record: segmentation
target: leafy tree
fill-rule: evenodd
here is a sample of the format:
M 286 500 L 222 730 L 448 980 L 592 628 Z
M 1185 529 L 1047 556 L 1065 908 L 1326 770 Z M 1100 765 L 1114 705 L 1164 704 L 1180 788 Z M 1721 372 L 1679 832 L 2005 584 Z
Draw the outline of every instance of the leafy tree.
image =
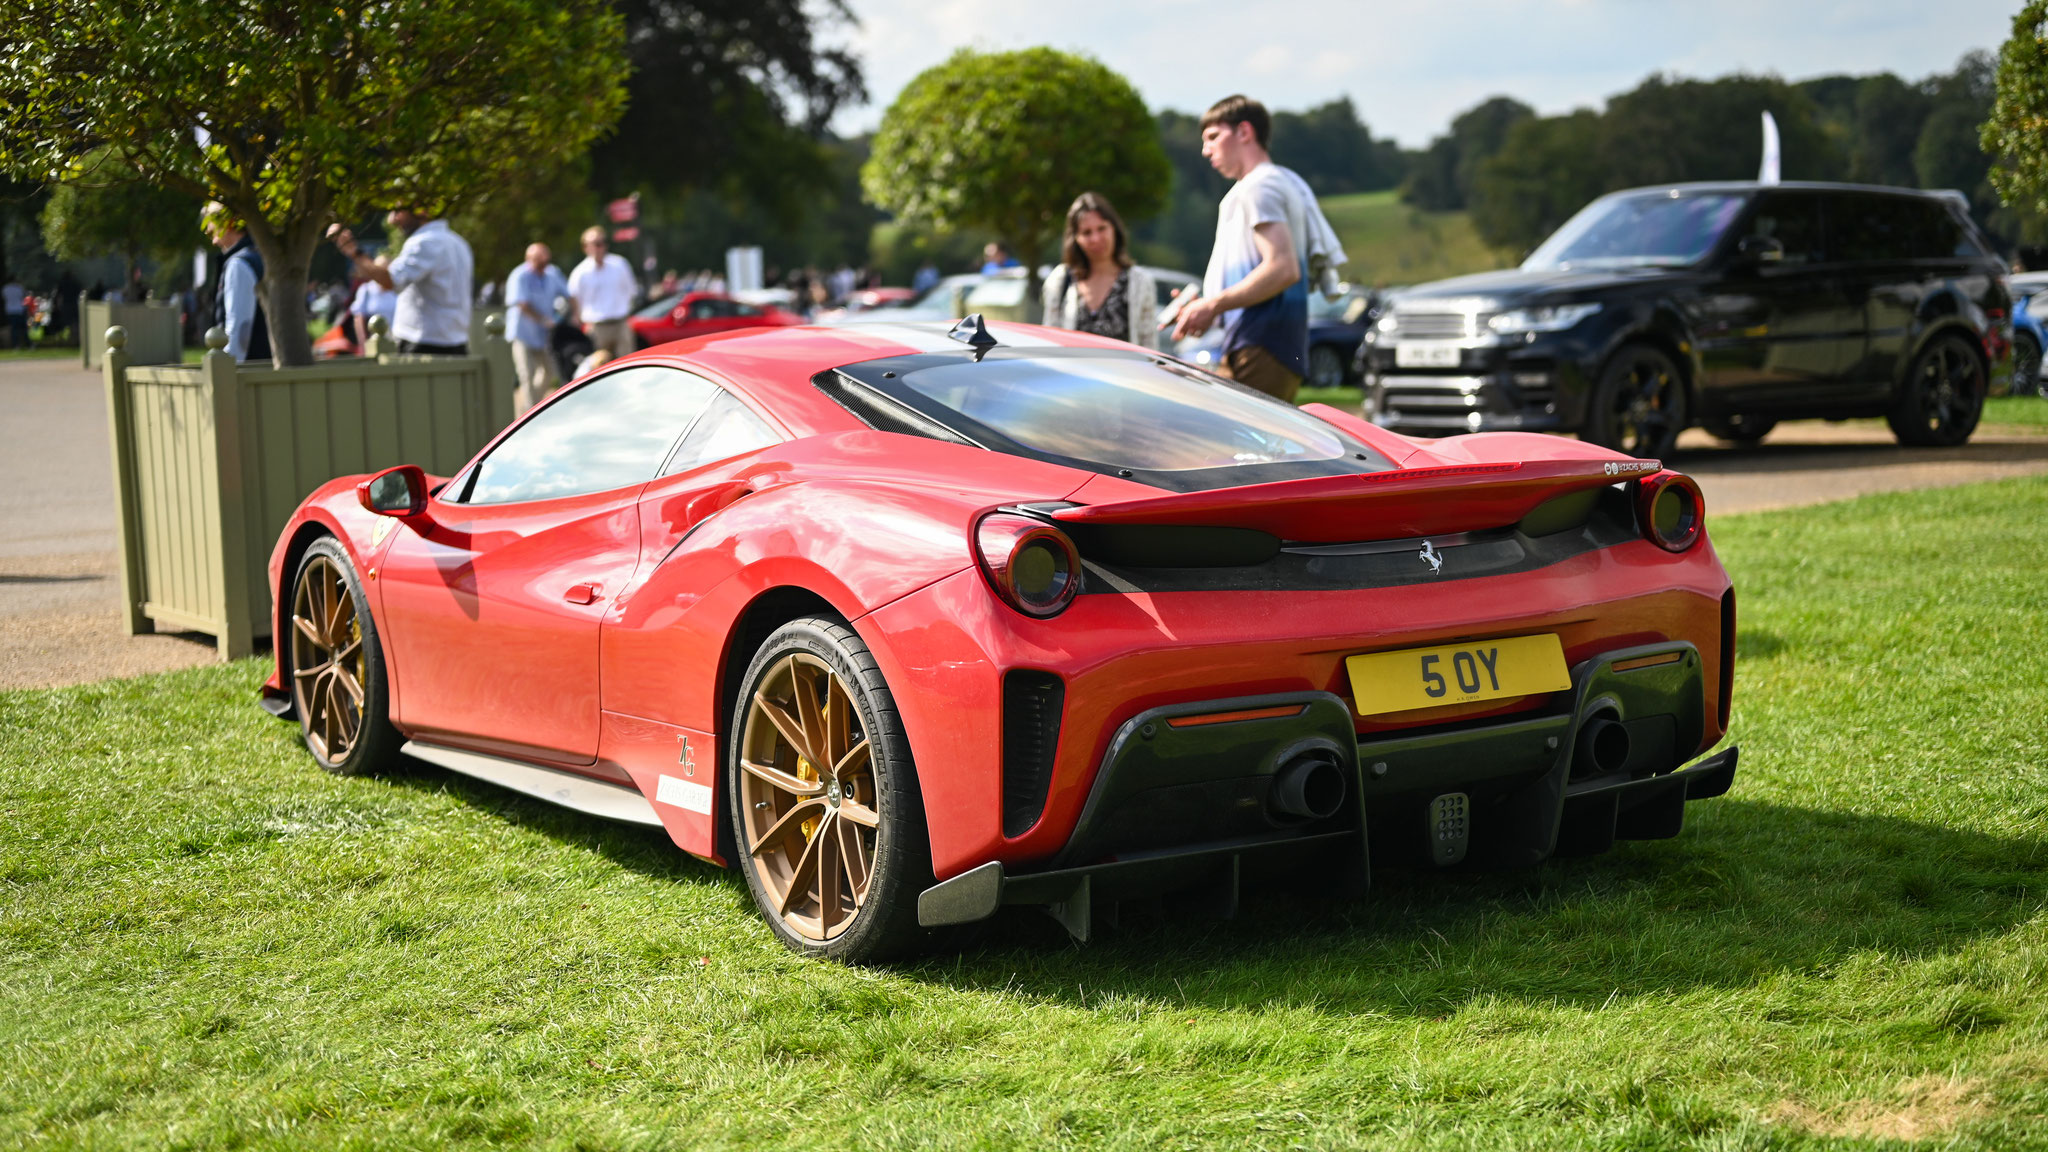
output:
M 1495 96 L 1454 118 L 1446 135 L 1438 138 L 1414 161 L 1403 189 L 1403 200 L 1418 208 L 1439 211 L 1462 210 L 1470 205 L 1481 166 L 1503 148 L 1509 131 L 1516 125 L 1535 116 L 1531 107 L 1505 96 Z
M 0 60 L 0 167 L 30 178 L 60 183 L 80 172 L 83 157 L 99 149 L 150 183 L 218 201 L 243 222 L 266 264 L 266 302 L 277 363 L 311 363 L 304 289 L 314 252 L 331 221 L 360 219 L 381 205 L 443 212 L 579 153 L 620 112 L 621 21 L 602 0 L 338 0 L 188 0 L 178 4 L 138 5 L 126 0 L 9 0 L 9 45 Z
M 170 260 L 202 243 L 198 221 L 200 202 L 189 194 L 144 183 L 133 172 L 102 153 L 88 159 L 77 178 L 54 188 L 41 214 L 41 226 L 48 251 L 64 260 L 86 260 L 117 251 L 127 264 L 123 283 L 132 282 L 142 259 Z
M 1528 251 L 1593 197 L 1609 190 L 1611 182 L 1597 164 L 1603 128 L 1599 114 L 1581 109 L 1566 116 L 1524 119 L 1510 127 L 1503 147 L 1481 165 L 1475 183 L 1470 213 L 1476 230 L 1489 247 L 1509 251 Z
M 791 222 L 803 213 L 810 192 L 830 180 L 830 161 L 819 146 L 825 124 L 841 106 L 866 98 L 859 62 L 845 49 L 819 46 L 818 28 L 852 18 L 843 0 L 823 0 L 814 6 L 801 0 L 616 0 L 626 31 L 627 104 L 615 130 L 591 151 L 593 185 L 610 197 L 636 188 L 645 193 L 716 188 L 745 205 L 766 201 L 774 216 Z
M 1275 111 L 1273 117 L 1271 144 L 1275 160 L 1297 172 L 1320 196 L 1391 188 L 1400 182 L 1406 160 L 1394 141 L 1375 141 L 1348 96 L 1301 112 Z
M 1172 175 L 1152 119 L 1136 91 L 1122 77 L 1094 60 L 1046 48 L 987 54 L 965 49 L 914 79 L 886 112 L 861 178 L 869 198 L 905 222 L 945 230 L 980 227 L 996 234 L 1029 268 L 1045 252 L 1074 196 L 1091 189 L 1107 197 L 1128 220 L 1149 217 L 1161 207 Z

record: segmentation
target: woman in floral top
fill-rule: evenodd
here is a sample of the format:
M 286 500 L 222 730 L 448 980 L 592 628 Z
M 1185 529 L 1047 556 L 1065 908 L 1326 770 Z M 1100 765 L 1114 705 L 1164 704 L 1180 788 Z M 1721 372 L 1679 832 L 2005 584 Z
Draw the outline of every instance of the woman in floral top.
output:
M 1083 192 L 1069 208 L 1062 246 L 1062 264 L 1047 277 L 1043 292 L 1044 322 L 1048 326 L 1072 329 L 1123 340 L 1148 348 L 1158 348 L 1156 281 L 1130 259 L 1124 225 L 1108 201 L 1095 192 Z

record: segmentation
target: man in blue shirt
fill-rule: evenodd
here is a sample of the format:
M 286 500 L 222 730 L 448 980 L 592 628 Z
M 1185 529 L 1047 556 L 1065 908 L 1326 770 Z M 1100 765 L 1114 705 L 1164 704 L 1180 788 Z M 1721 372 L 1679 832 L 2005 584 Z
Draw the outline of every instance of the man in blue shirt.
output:
M 560 315 L 556 303 L 569 294 L 564 276 L 551 262 L 551 251 L 546 244 L 534 243 L 527 248 L 524 262 L 514 269 L 505 283 L 505 302 L 512 315 L 511 349 L 515 370 L 515 415 L 524 413 L 559 387 L 560 378 L 551 349 L 551 335 Z
M 215 293 L 213 324 L 224 328 L 229 339 L 225 351 L 238 363 L 272 358 L 265 312 L 260 306 L 258 287 L 264 277 L 264 263 L 240 223 L 218 202 L 209 202 L 202 211 L 202 228 L 223 254 L 221 281 Z

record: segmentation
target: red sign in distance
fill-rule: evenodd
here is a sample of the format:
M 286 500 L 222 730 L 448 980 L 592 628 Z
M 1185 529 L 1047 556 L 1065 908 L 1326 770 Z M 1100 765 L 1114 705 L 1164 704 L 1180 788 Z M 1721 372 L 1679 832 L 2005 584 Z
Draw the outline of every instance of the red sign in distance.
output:
M 612 201 L 607 204 L 607 213 L 610 220 L 615 223 L 629 223 L 637 220 L 638 212 L 638 204 L 636 196 Z
M 629 226 L 615 229 L 612 233 L 611 239 L 615 243 L 621 243 L 630 242 L 638 239 L 641 231 L 636 227 Z

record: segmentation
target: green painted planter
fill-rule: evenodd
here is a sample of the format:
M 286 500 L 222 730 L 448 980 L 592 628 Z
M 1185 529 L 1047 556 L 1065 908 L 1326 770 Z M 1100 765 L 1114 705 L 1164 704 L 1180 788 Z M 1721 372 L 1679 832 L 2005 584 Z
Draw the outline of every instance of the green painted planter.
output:
M 127 333 L 127 351 L 130 365 L 176 364 L 182 362 L 183 352 L 180 307 L 167 303 L 108 303 L 104 301 L 87 301 L 81 293 L 79 300 L 81 365 L 88 370 L 100 370 L 106 351 L 106 333 L 117 326 Z
M 211 634 L 227 659 L 249 654 L 271 630 L 272 611 L 264 565 L 292 509 L 315 488 L 333 477 L 410 463 L 441 475 L 455 471 L 512 419 L 513 371 L 504 339 L 483 340 L 476 354 L 464 357 L 398 356 L 381 333 L 370 340 L 370 355 L 287 369 L 236 363 L 224 352 L 226 334 L 216 327 L 207 337 L 210 350 L 198 367 L 131 365 L 126 332 L 118 325 L 106 331 L 103 376 L 107 390 L 122 551 L 122 583 L 128 630 L 135 635 L 158 627 Z M 500 316 L 487 321 L 493 336 L 504 330 Z

